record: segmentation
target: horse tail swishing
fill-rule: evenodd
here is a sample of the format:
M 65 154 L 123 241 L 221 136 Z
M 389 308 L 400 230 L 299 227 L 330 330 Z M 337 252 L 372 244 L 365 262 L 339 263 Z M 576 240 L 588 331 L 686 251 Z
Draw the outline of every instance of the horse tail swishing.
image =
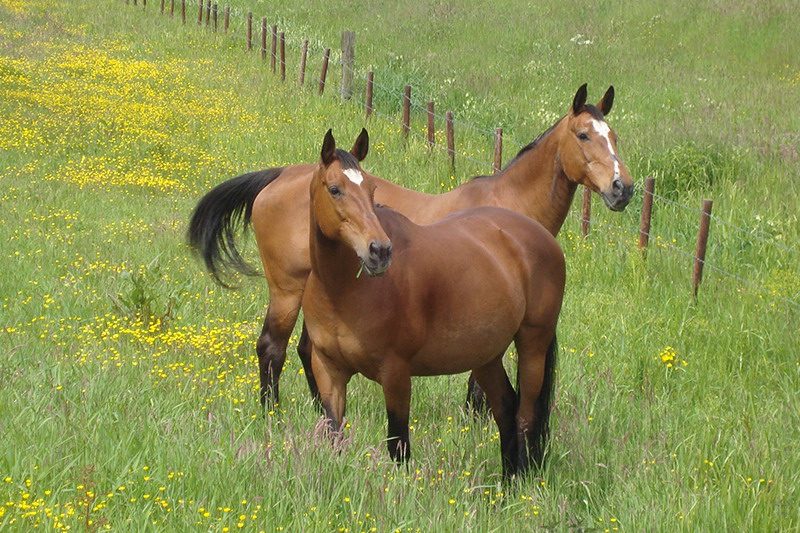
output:
M 238 228 L 247 228 L 250 222 L 253 204 L 259 193 L 282 173 L 283 168 L 272 168 L 244 174 L 224 182 L 212 189 L 199 201 L 192 214 L 187 235 L 189 243 L 203 259 L 208 270 L 217 282 L 227 287 L 221 276 L 221 270 L 230 269 L 246 275 L 258 275 L 257 271 L 245 261 L 236 245 L 236 232 Z

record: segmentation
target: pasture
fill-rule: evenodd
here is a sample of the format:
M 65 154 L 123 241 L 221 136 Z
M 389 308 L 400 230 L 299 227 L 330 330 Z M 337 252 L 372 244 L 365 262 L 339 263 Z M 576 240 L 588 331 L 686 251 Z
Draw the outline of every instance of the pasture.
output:
M 144 11 L 123 2 L 0 0 L 0 450 L 0 529 L 11 531 L 440 531 L 444 530 L 669 531 L 797 531 L 800 527 L 800 460 L 793 449 L 800 438 L 800 355 L 796 333 L 800 318 L 800 181 L 798 177 L 800 48 L 792 27 L 796 2 L 619 3 L 500 2 L 490 14 L 476 2 L 390 4 L 343 1 L 315 10 L 254 0 L 236 0 L 231 6 L 269 16 L 292 38 L 335 48 L 342 29 L 357 30 L 357 68 L 376 70 L 376 81 L 395 92 L 377 91 L 375 105 L 383 114 L 398 117 L 403 84 L 455 112 L 458 158 L 452 173 L 445 156 L 414 137 L 404 141 L 398 123 L 376 114 L 367 124 L 372 142 L 365 170 L 425 192 L 440 192 L 490 168 L 492 143 L 482 132 L 503 126 L 507 139 L 504 161 L 564 115 L 578 86 L 587 81 L 592 102 L 612 83 L 618 94 L 608 122 L 620 135 L 620 151 L 639 189 L 625 213 L 610 213 L 595 196 L 592 233 L 583 240 L 576 217 L 569 217 L 558 238 L 567 259 L 567 285 L 558 331 L 559 352 L 547 466 L 511 486 L 502 484 L 496 425 L 463 411 L 467 375 L 415 380 L 410 429 L 415 451 L 408 468 L 397 468 L 385 452 L 385 409 L 379 386 L 357 377 L 349 385 L 346 436 L 333 450 L 323 434 L 298 359 L 290 345 L 279 406 L 262 415 L 254 344 L 269 297 L 262 278 L 240 279 L 234 292 L 216 286 L 185 244 L 186 223 L 197 200 L 215 184 L 249 170 L 317 160 L 321 135 L 330 127 L 340 139 L 353 139 L 365 124 L 361 107 L 275 77 L 256 53 L 245 54 L 240 31 L 226 37 L 161 15 L 152 0 Z M 707 267 L 696 302 L 689 281 L 700 199 L 715 200 Z M 657 178 L 652 242 L 645 256 L 636 249 L 641 181 Z M 422 133 L 425 119 L 417 112 L 412 127 Z M 252 242 L 246 257 L 258 259 Z

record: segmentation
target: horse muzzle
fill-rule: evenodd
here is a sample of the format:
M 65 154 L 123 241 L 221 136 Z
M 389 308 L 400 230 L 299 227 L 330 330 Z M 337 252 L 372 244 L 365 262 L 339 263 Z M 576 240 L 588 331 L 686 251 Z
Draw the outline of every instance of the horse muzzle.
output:
M 633 194 L 634 184 L 625 185 L 620 178 L 615 178 L 612 183 L 611 187 L 605 191 L 601 191 L 601 195 L 608 208 L 613 211 L 620 211 L 624 210 L 630 201 Z
M 384 242 L 370 241 L 368 252 L 366 259 L 361 257 L 363 268 L 370 277 L 376 277 L 384 274 L 391 264 L 393 252 L 391 242 Z

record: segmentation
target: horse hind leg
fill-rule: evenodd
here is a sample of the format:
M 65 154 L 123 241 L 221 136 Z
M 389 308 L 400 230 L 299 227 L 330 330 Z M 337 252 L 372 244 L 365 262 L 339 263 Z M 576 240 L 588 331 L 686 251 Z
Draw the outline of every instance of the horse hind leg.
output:
M 554 387 L 554 372 L 556 360 L 557 344 L 555 334 L 551 332 L 547 335 L 539 335 L 529 340 L 519 335 L 516 344 L 519 355 L 518 377 L 519 401 L 517 416 L 518 466 L 519 471 L 525 471 L 532 463 L 537 469 L 543 466 L 546 443 L 549 435 L 549 418 Z
M 516 416 L 518 399 L 502 363 L 502 353 L 496 359 L 480 368 L 474 370 L 472 375 L 484 392 L 490 408 L 498 427 L 500 435 L 501 455 L 504 479 L 509 479 L 515 474 L 517 469 L 518 445 L 516 433 Z
M 470 373 L 467 390 L 465 405 L 466 410 L 470 412 L 477 417 L 487 414 L 489 411 L 489 406 L 487 402 L 486 395 L 474 377 L 474 373 Z
M 311 361 L 311 343 L 306 326 L 305 321 L 303 321 L 301 335 L 297 347 L 297 352 L 303 366 L 305 376 L 307 380 L 310 392 L 314 403 L 321 409 L 322 406 L 320 396 L 320 392 L 315 378 Z
M 299 312 L 302 293 L 297 297 L 293 295 L 289 297 L 272 295 L 269 307 L 265 318 L 263 327 L 256 344 L 256 352 L 258 357 L 260 382 L 260 400 L 263 408 L 273 408 L 279 402 L 279 380 L 286 358 L 286 349 Z
M 409 421 L 411 394 L 411 378 L 409 369 L 403 363 L 394 365 L 386 365 L 381 371 L 381 383 L 384 393 L 388 423 L 387 428 L 387 446 L 391 458 L 399 463 L 407 462 L 410 458 Z

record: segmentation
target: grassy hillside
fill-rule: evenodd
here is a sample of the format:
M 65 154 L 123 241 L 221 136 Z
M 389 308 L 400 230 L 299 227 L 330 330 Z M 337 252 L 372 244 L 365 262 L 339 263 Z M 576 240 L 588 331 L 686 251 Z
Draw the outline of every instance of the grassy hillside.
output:
M 269 298 L 263 280 L 243 280 L 239 291 L 226 291 L 214 285 L 184 244 L 185 226 L 193 205 L 210 186 L 246 170 L 316 160 L 322 136 L 330 126 L 345 145 L 365 125 L 361 108 L 276 79 L 256 54 L 245 54 L 238 15 L 228 38 L 160 15 L 152 0 L 144 11 L 122 2 L 51 3 L 40 0 L 0 0 L 0 345 L 0 500 L 0 528 L 5 530 L 278 531 L 584 530 L 593 531 L 797 531 L 800 527 L 798 442 L 800 370 L 796 338 L 800 292 L 797 149 L 800 44 L 791 35 L 793 2 L 770 2 L 756 10 L 749 3 L 641 4 L 498 3 L 490 12 L 475 5 L 342 1 L 313 10 L 290 3 L 237 2 L 234 8 L 268 16 L 294 39 L 310 38 L 313 50 L 338 44 L 341 29 L 355 29 L 359 69 L 375 68 L 377 81 L 396 91 L 411 82 L 416 94 L 456 113 L 459 160 L 452 174 L 444 157 L 413 138 L 403 141 L 397 122 L 378 115 L 367 124 L 373 143 L 365 167 L 379 175 L 433 193 L 487 170 L 492 140 L 476 131 L 504 127 L 507 137 L 525 144 L 565 112 L 577 86 L 588 80 L 593 99 L 614 83 L 618 97 L 609 121 L 622 138 L 621 151 L 637 179 L 651 175 L 658 179 L 653 241 L 645 258 L 635 248 L 639 198 L 622 214 L 607 213 L 595 201 L 592 236 L 581 240 L 578 221 L 570 217 L 559 238 L 568 260 L 568 289 L 559 329 L 561 348 L 549 461 L 545 469 L 510 487 L 501 485 L 496 427 L 461 410 L 466 376 L 420 379 L 414 383 L 412 459 L 408 469 L 393 466 L 383 444 L 385 417 L 379 387 L 360 378 L 352 381 L 346 440 L 333 450 L 319 430 L 298 361 L 291 347 L 279 408 L 261 416 L 253 345 Z M 708 264 L 698 301 L 691 299 L 690 260 L 702 196 L 715 199 Z M 398 117 L 399 96 L 378 91 L 377 110 Z M 413 128 L 423 132 L 423 118 L 417 113 Z

